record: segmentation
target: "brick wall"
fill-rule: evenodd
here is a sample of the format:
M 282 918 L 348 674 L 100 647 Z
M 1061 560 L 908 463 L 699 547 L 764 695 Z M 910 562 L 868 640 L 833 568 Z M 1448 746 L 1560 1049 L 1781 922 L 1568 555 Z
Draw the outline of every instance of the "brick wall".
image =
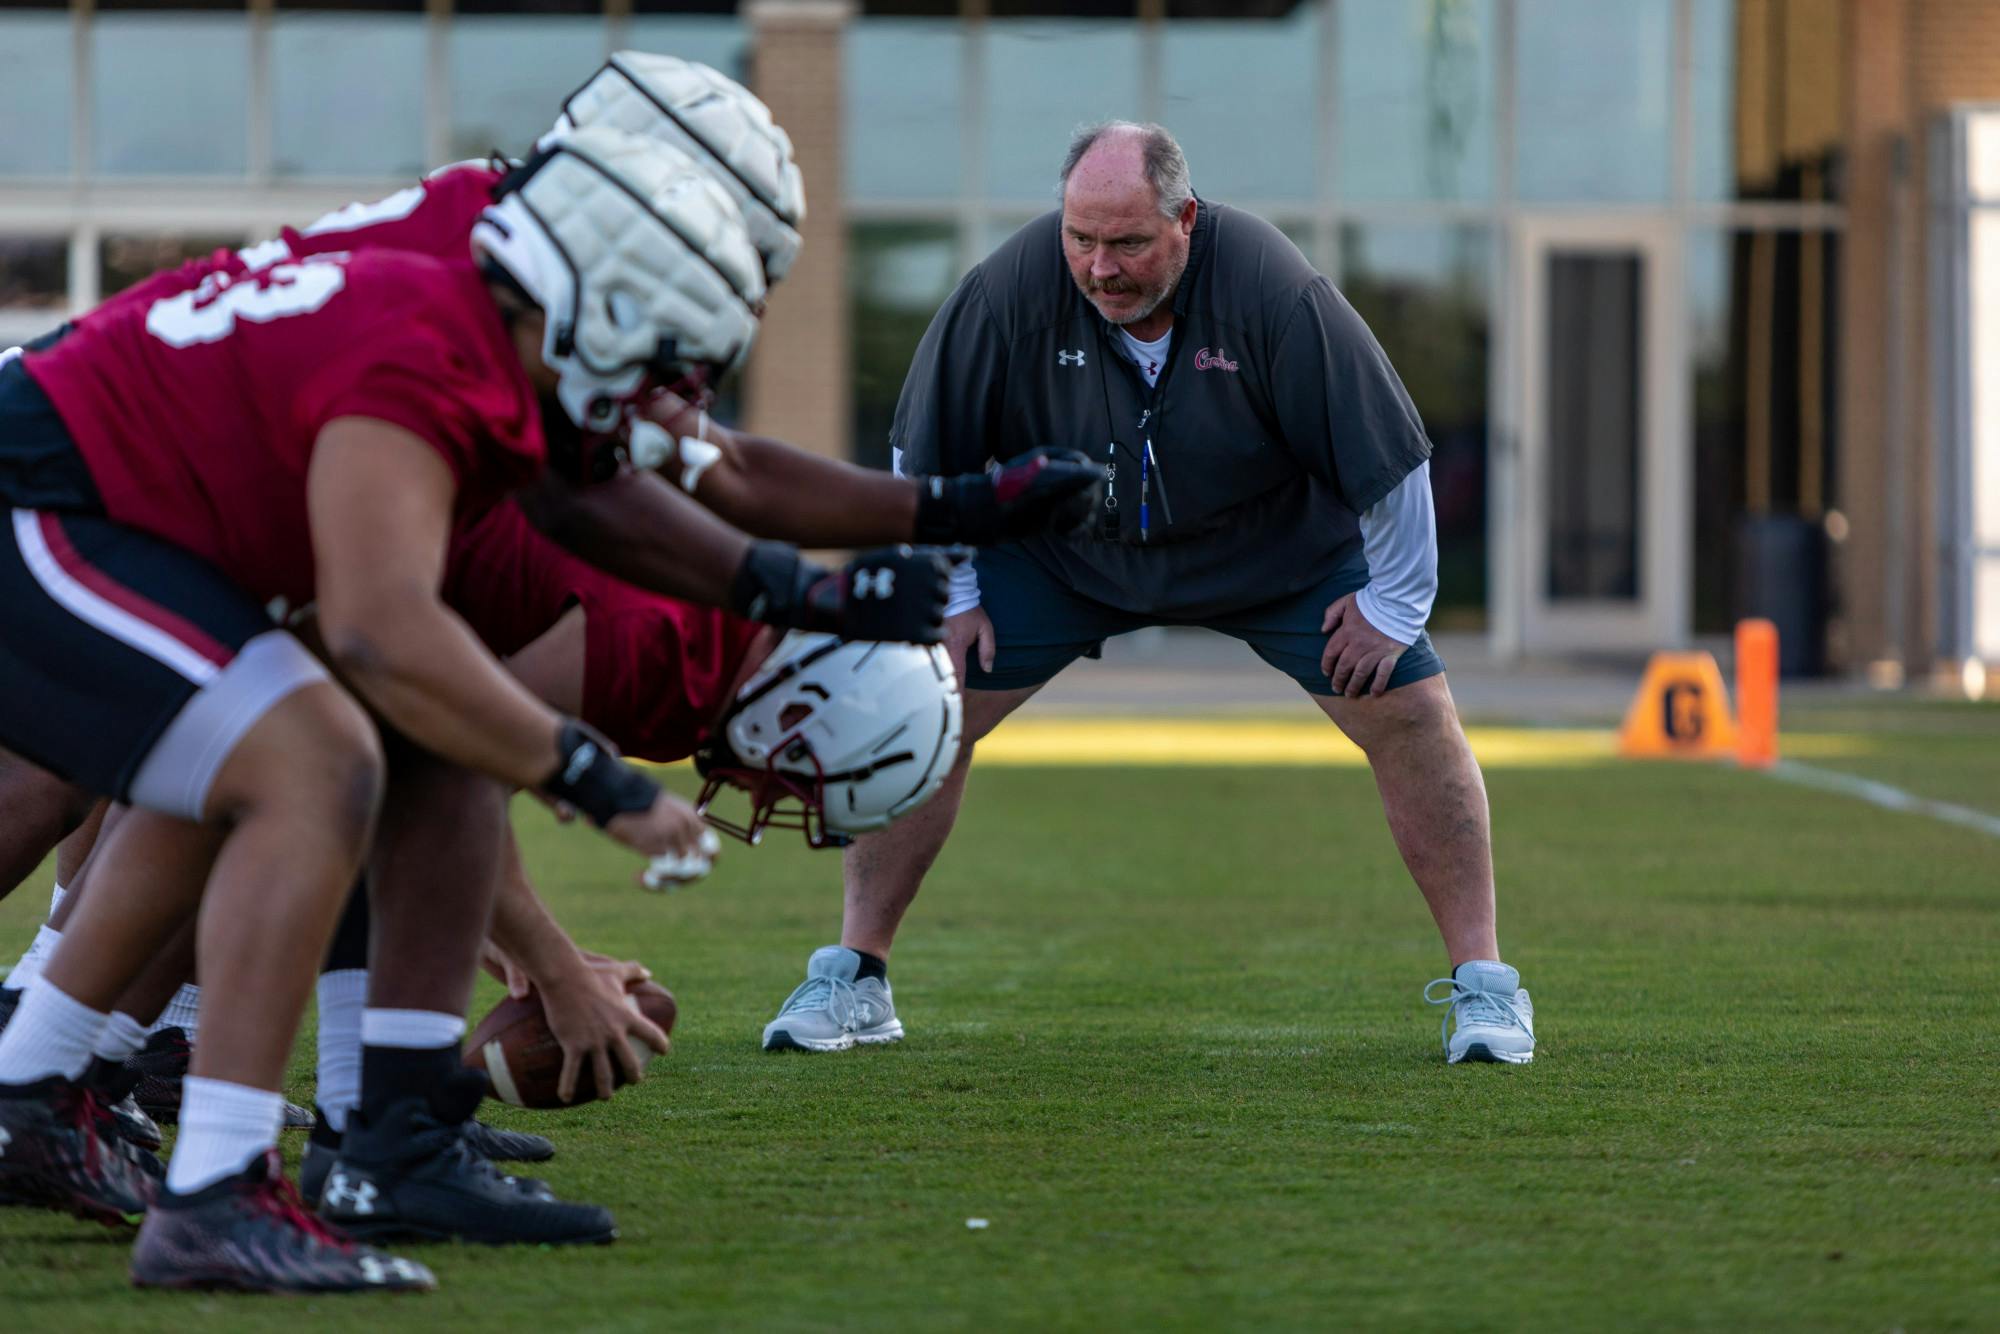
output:
M 2000 100 L 2000 4 L 1992 0 L 1850 0 L 1847 223 L 1843 263 L 1841 496 L 1853 533 L 1839 556 L 1843 599 L 1843 659 L 1851 668 L 1891 660 L 1922 676 L 1934 666 L 1939 588 L 1934 460 L 1937 446 L 1931 427 L 1925 151 L 1931 117 L 1956 101 Z M 1906 175 L 1895 171 L 1899 146 L 1906 155 Z
M 848 0 L 749 0 L 743 11 L 753 30 L 752 86 L 791 136 L 803 173 L 808 204 L 802 255 L 784 282 L 774 290 L 745 381 L 746 427 L 835 457 L 849 456 L 851 426 L 846 248 L 842 201 L 842 33 L 855 8 Z

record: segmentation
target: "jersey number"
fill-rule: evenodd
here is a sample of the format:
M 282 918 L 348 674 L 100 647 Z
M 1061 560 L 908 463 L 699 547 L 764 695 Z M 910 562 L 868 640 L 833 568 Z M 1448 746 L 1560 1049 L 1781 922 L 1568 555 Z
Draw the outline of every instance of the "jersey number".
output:
M 210 274 L 194 289 L 154 302 L 145 319 L 148 332 L 171 346 L 180 348 L 217 341 L 232 333 L 239 318 L 259 323 L 317 311 L 345 285 L 345 270 L 339 263 L 310 262 L 282 264 L 249 275 Z

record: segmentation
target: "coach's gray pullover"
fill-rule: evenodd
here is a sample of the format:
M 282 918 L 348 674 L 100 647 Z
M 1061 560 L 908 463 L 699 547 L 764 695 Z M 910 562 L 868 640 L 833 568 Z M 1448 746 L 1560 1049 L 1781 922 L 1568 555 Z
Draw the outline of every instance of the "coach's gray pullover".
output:
M 1249 214 L 1201 200 L 1184 275 L 1174 296 L 1174 337 L 1156 387 L 1148 388 L 1108 325 L 1075 287 L 1062 260 L 1059 211 L 1031 222 L 966 275 L 926 331 L 906 378 L 890 434 L 905 472 L 959 474 L 1041 444 L 1079 449 L 1115 469 L 1107 506 L 1086 537 L 1030 540 L 1025 545 L 1087 597 L 1134 612 L 1190 618 L 1279 598 L 1312 586 L 1338 565 L 1361 560 L 1357 515 L 1389 494 L 1431 451 L 1417 412 L 1377 342 L 1348 303 L 1275 227 Z M 1153 449 L 1148 541 L 1140 542 L 1142 456 L 1149 438 Z

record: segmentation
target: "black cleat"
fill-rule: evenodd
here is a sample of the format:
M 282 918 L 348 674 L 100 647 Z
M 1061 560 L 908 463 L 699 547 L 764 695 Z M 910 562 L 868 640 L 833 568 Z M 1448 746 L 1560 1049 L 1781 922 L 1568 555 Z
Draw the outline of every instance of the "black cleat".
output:
M 163 1142 L 160 1126 L 137 1103 L 132 1094 L 142 1076 L 128 1066 L 95 1057 L 82 1080 L 109 1113 L 120 1137 L 128 1143 L 151 1154 L 159 1152 Z
M 326 1180 L 340 1155 L 343 1136 L 332 1129 L 322 1112 L 317 1112 L 313 1129 L 303 1152 L 299 1172 L 299 1192 L 308 1206 L 316 1209 L 320 1206 Z M 525 1196 L 547 1200 L 554 1198 L 545 1182 L 536 1178 L 505 1176 Z M 528 1140 L 540 1137 L 522 1136 Z M 467 1122 L 468 1127 L 479 1123 Z
M 314 1127 L 316 1119 L 313 1112 L 302 1106 L 288 1102 L 283 1103 L 282 1129 L 287 1131 L 302 1130 L 309 1130 Z
M 258 1292 L 313 1293 L 433 1290 L 437 1281 L 426 1266 L 358 1245 L 302 1210 L 298 1197 L 284 1177 L 276 1150 L 269 1151 L 241 1172 L 186 1196 L 162 1191 L 140 1232 L 131 1261 L 131 1279 L 137 1287 L 224 1289 Z
M 556 1151 L 554 1143 L 543 1136 L 491 1126 L 475 1119 L 467 1121 L 461 1128 L 466 1143 L 473 1151 L 490 1160 L 498 1162 L 544 1162 L 554 1157 Z
M 152 1155 L 122 1142 L 108 1112 L 86 1086 L 55 1075 L 29 1084 L 0 1086 L 0 1194 L 12 1202 L 42 1206 L 110 1226 L 137 1224 L 155 1195 L 160 1164 Z
M 409 1098 L 390 1104 L 373 1125 L 360 1110 L 351 1114 L 340 1157 L 328 1173 L 321 1195 L 320 1214 L 347 1233 L 362 1238 L 406 1237 L 494 1244 L 592 1244 L 612 1241 L 618 1235 L 612 1214 L 599 1206 L 559 1202 L 542 1186 L 505 1175 L 469 1147 L 461 1129 L 483 1092 L 483 1078 L 452 1088 L 443 1100 L 451 1105 L 435 1110 L 426 1099 Z
M 152 1033 L 143 1048 L 125 1063 L 142 1076 L 132 1092 L 138 1106 L 162 1125 L 176 1124 L 181 1103 L 183 1081 L 189 1069 L 192 1043 L 185 1029 L 170 1026 Z

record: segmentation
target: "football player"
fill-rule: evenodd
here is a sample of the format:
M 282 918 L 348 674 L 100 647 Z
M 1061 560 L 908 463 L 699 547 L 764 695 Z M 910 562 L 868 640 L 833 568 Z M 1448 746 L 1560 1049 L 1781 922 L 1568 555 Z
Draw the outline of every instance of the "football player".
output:
M 0 744 L 134 810 L 106 842 L 99 884 L 0 1041 L 0 1175 L 12 1189 L 105 1220 L 135 1214 L 156 1189 L 114 1139 L 82 1077 L 91 1060 L 136 1045 L 105 1012 L 188 905 L 160 892 L 179 867 L 209 868 L 199 934 L 212 1011 L 188 1084 L 180 1142 L 134 1254 L 137 1282 L 328 1290 L 431 1286 L 428 1270 L 342 1241 L 299 1212 L 275 1166 L 276 1090 L 312 971 L 373 832 L 383 773 L 381 745 L 357 695 L 413 743 L 513 785 L 542 788 L 645 855 L 692 852 L 702 831 L 694 812 L 509 678 L 438 598 L 450 521 L 536 479 L 550 457 L 587 476 L 592 427 L 658 377 L 739 360 L 754 331 L 763 273 L 734 206 L 693 164 L 649 142 L 603 130 L 581 132 L 535 163 L 498 202 L 483 265 L 380 250 L 243 273 L 200 264 L 142 285 L 0 371 L 0 488 L 15 515 L 0 548 L 10 630 L 0 648 Z M 342 684 L 265 612 L 270 602 L 317 603 L 319 633 Z M 838 597 L 817 602 L 796 577 L 778 588 L 753 567 L 741 580 L 810 620 L 838 620 Z M 611 512 L 555 485 L 542 510 L 560 526 Z M 606 232 L 622 242 L 593 268 L 546 268 Z M 427 1046 L 430 1034 L 399 1033 L 391 1010 L 387 1038 Z

